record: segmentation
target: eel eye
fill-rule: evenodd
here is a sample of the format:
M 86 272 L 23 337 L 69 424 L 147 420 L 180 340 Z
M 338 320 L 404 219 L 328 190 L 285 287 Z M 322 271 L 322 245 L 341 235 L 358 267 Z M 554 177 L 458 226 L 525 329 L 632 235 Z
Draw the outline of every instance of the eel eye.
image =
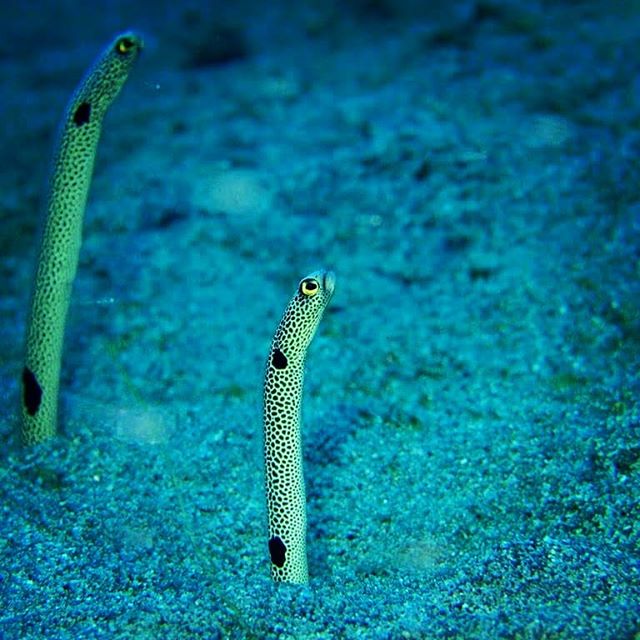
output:
M 319 289 L 319 284 L 317 280 L 313 278 L 306 278 L 301 281 L 299 288 L 300 293 L 304 296 L 309 297 L 313 297 L 318 293 Z
M 116 52 L 121 55 L 125 55 L 135 47 L 135 43 L 133 39 L 125 36 L 119 39 L 116 44 Z

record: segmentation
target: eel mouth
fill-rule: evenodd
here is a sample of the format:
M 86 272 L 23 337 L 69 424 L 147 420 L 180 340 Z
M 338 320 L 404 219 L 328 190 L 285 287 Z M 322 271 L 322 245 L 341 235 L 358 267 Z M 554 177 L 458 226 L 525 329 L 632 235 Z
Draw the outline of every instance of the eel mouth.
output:
M 335 287 L 335 275 L 333 271 L 326 271 L 323 275 L 323 282 L 322 280 L 323 287 L 329 295 L 333 294 Z

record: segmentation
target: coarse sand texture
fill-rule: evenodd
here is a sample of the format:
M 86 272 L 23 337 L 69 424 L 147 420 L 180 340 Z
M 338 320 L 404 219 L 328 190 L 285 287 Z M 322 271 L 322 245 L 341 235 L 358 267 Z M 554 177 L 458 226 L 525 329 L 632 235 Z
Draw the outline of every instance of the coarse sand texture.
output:
M 307 350 L 334 290 L 335 282 L 334 273 L 327 271 L 316 271 L 304 278 L 287 307 L 274 336 L 266 368 L 264 387 L 264 435 L 266 487 L 269 529 L 269 548 L 271 563 L 271 575 L 275 581 L 304 584 L 308 582 L 308 571 L 306 551 L 306 502 L 302 462 L 301 431 L 301 405 L 304 376 L 304 367 Z
M 103 117 L 124 84 L 143 46 L 141 36 L 128 32 L 117 36 L 101 54 L 85 76 L 70 101 L 61 124 L 53 161 L 43 233 L 27 328 L 25 361 L 22 376 L 21 410 L 22 416 L 22 436 L 24 444 L 37 444 L 55 435 L 56 429 L 59 380 L 65 324 L 72 286 L 78 264 L 83 219 Z

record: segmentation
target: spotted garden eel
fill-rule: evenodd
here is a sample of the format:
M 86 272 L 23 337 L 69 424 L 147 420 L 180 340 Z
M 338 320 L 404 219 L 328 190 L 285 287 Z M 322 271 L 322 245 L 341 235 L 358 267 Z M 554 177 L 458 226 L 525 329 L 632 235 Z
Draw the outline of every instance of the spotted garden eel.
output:
M 304 366 L 307 350 L 334 291 L 335 277 L 331 271 L 316 271 L 302 279 L 295 294 L 288 304 L 274 336 L 267 362 L 264 385 L 264 444 L 269 537 L 268 545 L 271 562 L 271 576 L 276 581 L 303 584 L 309 582 L 306 549 L 306 502 L 302 460 L 301 427 L 301 406 L 304 376 Z
M 24 444 L 37 444 L 56 434 L 58 393 L 64 330 L 72 286 L 78 263 L 84 212 L 104 115 L 124 84 L 143 46 L 142 38 L 137 33 L 127 32 L 117 36 L 98 57 L 73 94 L 61 123 L 53 159 L 44 226 L 27 328 L 25 365 L 22 374 L 21 412 L 22 416 L 22 436 Z

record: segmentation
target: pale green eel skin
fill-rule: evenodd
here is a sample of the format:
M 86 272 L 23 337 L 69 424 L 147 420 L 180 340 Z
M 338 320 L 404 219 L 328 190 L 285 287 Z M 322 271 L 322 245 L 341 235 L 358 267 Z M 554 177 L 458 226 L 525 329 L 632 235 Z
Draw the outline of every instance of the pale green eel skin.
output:
M 270 556 L 272 577 L 275 581 L 302 584 L 308 583 L 308 571 L 306 547 L 306 499 L 303 473 L 301 433 L 301 407 L 306 353 L 334 290 L 336 277 L 329 271 L 315 271 L 303 279 L 285 311 L 273 339 L 266 369 L 264 388 L 264 444 Z
M 22 375 L 21 409 L 23 442 L 30 445 L 45 441 L 56 433 L 59 381 L 64 332 L 72 285 L 77 268 L 81 241 L 83 219 L 103 117 L 120 91 L 143 47 L 142 39 L 137 33 L 127 32 L 117 36 L 99 56 L 87 73 L 71 98 L 61 124 L 53 161 L 46 211 L 46 216 L 27 327 L 25 364 Z

